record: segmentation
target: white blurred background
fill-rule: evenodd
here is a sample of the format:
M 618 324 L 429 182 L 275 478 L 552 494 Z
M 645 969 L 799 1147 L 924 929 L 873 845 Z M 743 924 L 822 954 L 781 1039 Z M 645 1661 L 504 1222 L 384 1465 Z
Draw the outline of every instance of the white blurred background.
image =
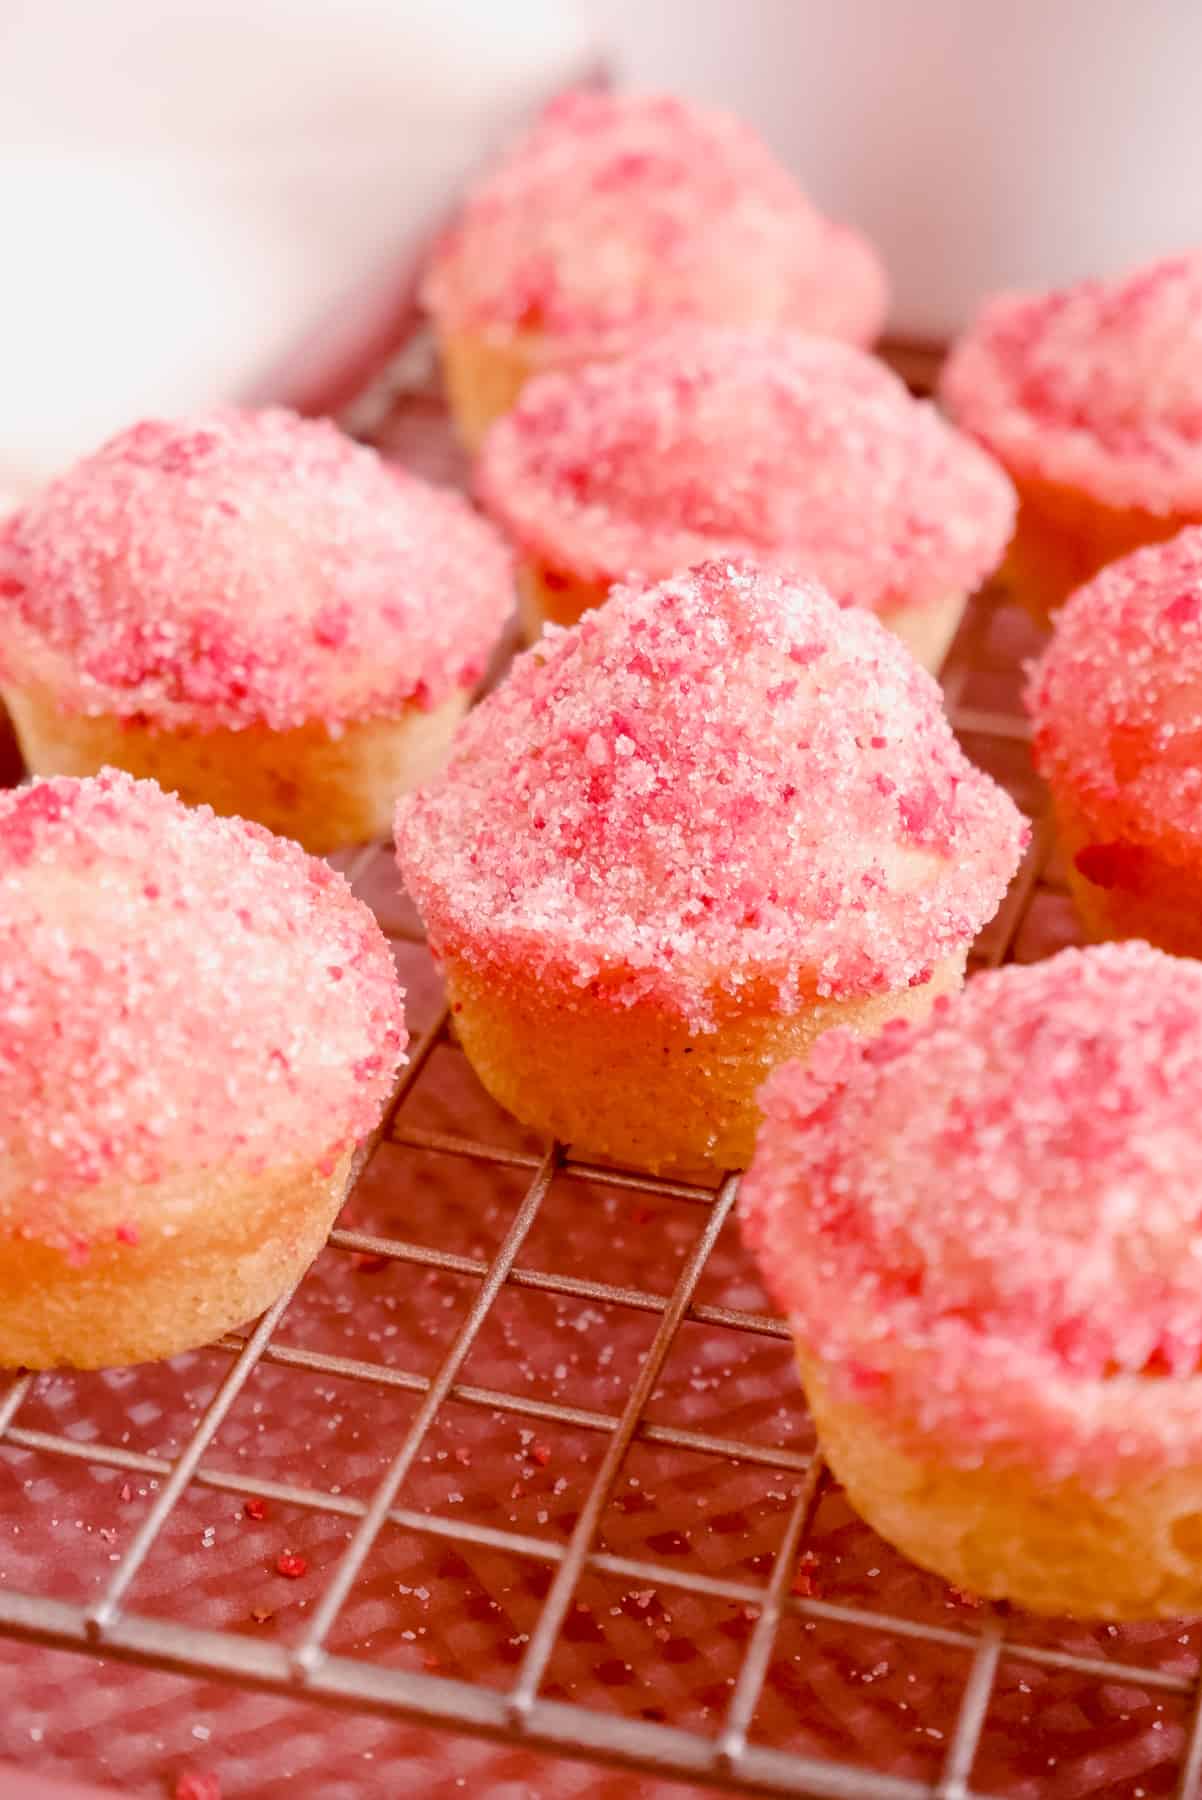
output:
M 537 100 L 603 55 L 617 78 L 731 104 L 756 123 L 826 210 L 854 219 L 878 241 L 893 274 L 897 333 L 942 338 L 989 288 L 1072 279 L 1202 238 L 1195 72 L 1202 61 L 1202 7 L 1190 0 L 760 0 L 240 0 L 0 0 L 0 487 L 19 491 L 142 411 L 174 410 L 259 389 L 265 372 L 378 269 L 399 259 L 453 197 L 464 177 Z

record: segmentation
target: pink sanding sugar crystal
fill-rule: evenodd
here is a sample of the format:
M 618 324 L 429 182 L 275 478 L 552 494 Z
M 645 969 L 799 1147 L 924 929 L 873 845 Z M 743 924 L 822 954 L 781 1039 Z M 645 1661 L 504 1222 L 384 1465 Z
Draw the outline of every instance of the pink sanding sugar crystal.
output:
M 1197 1178 L 1197 1123 L 1202 1101 L 1202 966 L 1132 943 L 1064 952 L 1042 963 L 978 976 L 920 1026 L 897 1020 L 867 1044 L 842 1030 L 825 1034 L 809 1063 L 778 1070 L 765 1089 L 766 1124 L 741 1196 L 742 1221 L 769 1287 L 838 1395 L 872 1408 L 898 1439 L 936 1440 L 946 1458 L 972 1466 L 984 1455 L 1008 1456 L 1057 1478 L 1074 1475 L 1104 1486 L 1124 1463 L 1154 1469 L 1202 1455 L 1202 1412 L 1197 1371 L 1202 1354 L 1202 1197 Z
M 220 1781 L 217 1775 L 210 1772 L 186 1771 L 177 1778 L 174 1789 L 174 1800 L 222 1800 Z
M 90 780 L 53 779 L 0 795 L 0 1230 L 34 1237 L 81 1261 L 92 1242 L 136 1244 L 138 1196 L 164 1192 L 164 1205 L 187 1205 L 190 1176 L 206 1169 L 253 1175 L 263 1168 L 333 1163 L 376 1123 L 406 1045 L 403 1010 L 389 948 L 372 915 L 328 865 L 256 825 L 186 807 L 154 785 L 108 769 Z
M 333 427 L 278 410 L 220 413 L 184 424 L 149 420 L 126 430 L 50 484 L 0 527 L 0 682 L 48 691 L 61 709 L 201 729 L 261 724 L 280 731 L 320 722 L 334 732 L 352 720 L 393 715 L 410 702 L 428 708 L 477 681 L 512 606 L 511 560 L 498 537 L 460 497 L 403 472 Z
M 1003 295 L 990 302 L 954 350 L 943 373 L 942 396 L 957 422 L 987 445 L 1014 472 L 1077 488 L 1114 507 L 1139 507 L 1162 514 L 1202 512 L 1202 248 L 1146 265 L 1116 280 L 1092 280 L 1042 295 Z
M 999 903 L 1027 834 L 1009 797 L 965 758 L 947 723 L 936 684 L 867 612 L 840 609 L 819 587 L 772 573 L 714 562 L 664 582 L 619 588 L 604 607 L 517 659 L 506 682 L 467 719 L 444 774 L 397 809 L 399 864 L 424 914 L 436 951 L 565 989 L 590 987 L 618 1005 L 650 995 L 704 1029 L 716 994 L 753 983 L 766 1004 L 790 1008 L 814 998 L 901 989 L 926 979 L 940 959 L 961 952 Z
M 664 95 L 574 91 L 555 101 L 475 192 L 433 260 L 423 298 L 443 328 L 520 331 L 532 355 L 614 353 L 641 323 L 689 318 L 733 322 L 765 321 L 867 344 L 879 334 L 887 299 L 884 271 L 875 253 L 855 232 L 824 219 L 755 133 L 731 116 Z
M 527 552 L 584 580 L 616 580 L 631 571 L 658 578 L 713 556 L 750 557 L 813 575 L 840 601 L 884 610 L 903 601 L 931 602 L 971 590 L 997 565 L 1014 524 L 1015 496 L 1006 475 L 972 441 L 948 427 L 929 403 L 917 401 L 881 362 L 844 344 L 780 331 L 683 325 L 645 341 L 626 358 L 539 378 L 488 435 L 477 470 L 479 490 L 487 507 Z

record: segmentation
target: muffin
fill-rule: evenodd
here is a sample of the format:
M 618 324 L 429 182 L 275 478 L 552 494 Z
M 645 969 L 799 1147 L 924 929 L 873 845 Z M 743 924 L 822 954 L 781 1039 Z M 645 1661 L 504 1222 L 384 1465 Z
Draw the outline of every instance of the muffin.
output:
M 949 427 L 876 359 L 847 345 L 775 329 L 682 325 L 645 341 L 622 360 L 538 378 L 486 438 L 477 471 L 480 498 L 520 550 L 519 585 L 528 633 L 535 636 L 544 622 L 571 623 L 630 571 L 658 579 L 710 557 L 746 558 L 815 576 L 839 602 L 873 609 L 926 667 L 937 670 L 960 619 L 968 593 L 999 563 L 1014 522 L 1014 493 L 1004 473 L 972 442 Z
M 328 425 L 271 410 L 257 413 L 225 412 L 184 424 L 149 421 L 124 432 L 37 494 L 0 528 L 0 685 L 29 767 L 36 774 L 88 775 L 111 763 L 224 813 L 243 814 L 320 852 L 386 834 L 397 792 L 428 777 L 439 764 L 512 605 L 511 564 L 495 533 L 459 498 L 403 473 Z
M 90 780 L 54 779 L 0 795 L 0 1365 L 100 1367 L 158 1358 L 210 1341 L 262 1311 L 295 1281 L 320 1249 L 342 1202 L 352 1151 L 378 1122 L 406 1043 L 402 1004 L 390 951 L 372 916 L 331 868 L 255 825 L 187 808 L 152 784 L 108 769 Z
M 782 1068 L 768 1085 L 765 1124 L 740 1200 L 745 1231 L 795 1335 L 803 1380 L 826 1458 L 864 1519 L 910 1557 L 968 1591 L 1047 1612 L 1113 1619 L 1193 1614 L 1202 1609 L 1202 1228 L 1197 1175 L 1197 1123 L 1202 1104 L 1202 969 L 1138 943 L 1064 952 L 1043 963 L 978 976 L 921 1024 L 894 1022 L 870 1044 L 844 1032 L 828 1034 L 806 1067 Z
M 1091 280 L 1047 295 L 1007 295 L 991 301 L 948 359 L 941 397 L 955 421 L 984 444 L 1009 471 L 1019 490 L 1019 513 L 1006 573 L 1017 595 L 1037 617 L 1045 618 L 1102 566 L 1147 543 L 1171 537 L 1186 524 L 1202 521 L 1202 251 L 1190 251 L 1110 281 Z
M 1034 723 L 1033 752 L 1037 766 L 1048 782 L 1074 900 L 1088 931 L 1095 938 L 1141 937 L 1177 954 L 1202 956 L 1202 529 L 1189 527 L 1168 543 L 1149 546 L 1111 566 L 1071 598 L 1057 618 L 1051 642 L 1033 672 L 1026 699 Z
M 875 253 L 856 233 L 824 218 L 755 134 L 735 118 L 667 96 L 575 91 L 555 101 L 474 193 L 432 257 L 422 296 L 436 328 L 451 405 L 463 440 L 474 450 L 491 420 L 508 409 L 531 373 L 619 355 L 650 325 L 689 321 L 736 324 L 762 323 L 869 344 L 879 333 L 888 300 L 883 269 Z
M 754 1095 L 771 1066 L 801 1055 L 835 1022 L 871 1032 L 896 1012 L 924 1013 L 937 993 L 959 985 L 970 940 L 996 907 L 1019 858 L 1026 830 L 1008 797 L 965 759 L 946 721 L 935 684 L 867 611 L 841 608 L 816 585 L 717 561 L 658 584 L 634 584 L 515 661 L 507 680 L 465 721 L 444 774 L 398 807 L 398 862 L 443 966 L 457 1033 L 485 1088 L 522 1121 L 588 1155 L 687 1174 L 743 1166 L 760 1116 Z

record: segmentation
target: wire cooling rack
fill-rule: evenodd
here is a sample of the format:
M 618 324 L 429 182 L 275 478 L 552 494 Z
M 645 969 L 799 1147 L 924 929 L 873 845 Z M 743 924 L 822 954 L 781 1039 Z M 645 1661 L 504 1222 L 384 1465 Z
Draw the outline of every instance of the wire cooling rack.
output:
M 871 1800 L 960 1800 L 971 1795 L 1115 1800 L 1198 1793 L 1202 1758 L 1196 1626 L 1090 1627 L 981 1606 L 906 1563 L 855 1519 L 815 1449 L 782 1321 L 770 1313 L 732 1225 L 736 1180 L 701 1187 L 588 1164 L 534 1142 L 481 1094 L 458 1048 L 414 912 L 399 894 L 389 848 L 376 845 L 343 862 L 393 944 L 417 1036 L 379 1135 L 361 1157 L 341 1223 L 312 1271 L 250 1330 L 172 1364 L 99 1375 L 15 1375 L 0 1396 L 0 1752 L 30 1767 L 119 1781 L 134 1793 L 169 1793 L 181 1768 L 214 1770 L 224 1796 L 304 1792 L 336 1800 L 409 1793 L 676 1795 L 682 1782 L 729 1791 Z M 1026 862 L 973 956 L 977 967 L 1041 956 L 1076 935 L 1026 751 L 1017 687 L 1034 628 L 996 595 L 975 602 L 944 672 L 947 705 L 970 754 L 1007 784 L 1037 823 Z M 392 388 L 373 426 L 392 448 L 444 454 L 418 386 L 399 409 Z M 471 1762 L 442 1759 L 466 1732 L 499 1743 Z M 626 1770 L 610 1788 L 598 1764 Z

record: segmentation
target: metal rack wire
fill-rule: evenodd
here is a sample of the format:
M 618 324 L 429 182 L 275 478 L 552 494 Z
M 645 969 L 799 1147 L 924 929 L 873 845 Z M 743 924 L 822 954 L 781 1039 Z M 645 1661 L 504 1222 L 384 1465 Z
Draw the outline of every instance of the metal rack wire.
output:
M 277 1331 L 295 1297 L 287 1294 L 247 1333 L 222 1340 L 229 1367 L 178 1456 L 152 1455 L 126 1445 L 24 1425 L 22 1413 L 40 1378 L 21 1373 L 0 1393 L 0 1447 L 157 1480 L 154 1502 L 98 1593 L 84 1604 L 0 1584 L 0 1636 L 482 1735 L 735 1792 L 825 1796 L 838 1800 L 965 1800 L 979 1793 L 973 1773 L 1002 1658 L 1066 1673 L 1086 1687 L 1123 1685 L 1172 1698 L 1189 1712 L 1174 1781 L 1179 1800 L 1197 1794 L 1202 1776 L 1202 1708 L 1194 1676 L 1100 1651 L 1096 1656 L 1028 1638 L 1003 1609 L 979 1609 L 950 1625 L 825 1598 L 794 1579 L 829 1479 L 820 1458 L 798 1447 L 665 1422 L 649 1414 L 649 1403 L 683 1325 L 712 1325 L 742 1336 L 785 1340 L 785 1324 L 769 1314 L 703 1301 L 701 1280 L 736 1199 L 735 1177 L 713 1190 L 579 1162 L 561 1145 L 540 1154 L 474 1133 L 428 1129 L 410 1122 L 410 1103 L 453 1033 L 444 1007 L 414 1048 L 377 1138 L 361 1155 L 352 1187 L 385 1145 L 522 1176 L 526 1188 L 493 1255 L 477 1256 L 347 1227 L 333 1231 L 332 1252 L 451 1275 L 476 1284 L 473 1297 L 431 1374 L 390 1360 L 361 1360 L 282 1341 Z M 934 1646 L 962 1653 L 967 1672 L 937 1773 L 925 1780 L 765 1743 L 756 1736 L 757 1709 L 783 1626 L 796 1619 L 881 1636 L 921 1657 Z M 550 1581 L 507 1690 L 379 1662 L 330 1647 L 335 1628 L 385 1528 L 543 1565 Z M 288 1645 L 148 1613 L 133 1603 L 135 1584 L 177 1508 L 192 1489 L 256 1498 L 347 1521 L 349 1538 L 324 1579 L 299 1637 Z M 718 1728 L 709 1734 L 671 1722 L 577 1704 L 544 1692 L 549 1665 L 583 1580 L 603 1576 L 733 1603 L 750 1625 Z M 604 1547 L 600 1528 L 633 1448 L 657 1446 L 787 1475 L 796 1485 L 763 1575 L 714 1575 L 668 1560 L 617 1554 Z M 597 1436 L 604 1447 L 566 1542 L 406 1504 L 406 1483 L 443 1410 L 451 1403 L 479 1410 L 501 1431 L 517 1419 Z M 365 1498 L 231 1466 L 217 1451 L 220 1430 L 259 1366 L 307 1372 L 349 1382 L 366 1404 L 372 1392 L 405 1391 L 418 1402 L 373 1490 Z M 535 1290 L 584 1307 L 600 1305 L 655 1319 L 653 1336 L 619 1409 L 610 1412 L 468 1381 L 467 1360 L 500 1296 L 512 1290 Z M 689 1209 L 698 1226 L 670 1292 L 610 1283 L 533 1264 L 522 1256 L 554 1180 L 674 1202 Z M 989 649 L 1005 610 L 987 599 L 976 605 L 951 657 L 944 685 L 954 722 L 982 761 L 1020 751 L 1024 728 L 1014 704 L 1014 657 Z M 1059 897 L 1048 835 L 1040 825 L 1023 868 L 976 955 L 978 967 L 1025 953 L 1021 939 L 1036 900 Z M 359 882 L 381 852 L 372 847 L 348 871 Z M 417 934 L 394 923 L 389 935 L 412 952 Z

